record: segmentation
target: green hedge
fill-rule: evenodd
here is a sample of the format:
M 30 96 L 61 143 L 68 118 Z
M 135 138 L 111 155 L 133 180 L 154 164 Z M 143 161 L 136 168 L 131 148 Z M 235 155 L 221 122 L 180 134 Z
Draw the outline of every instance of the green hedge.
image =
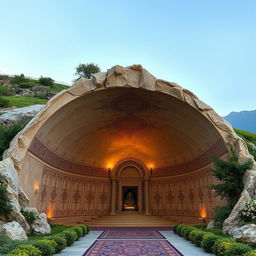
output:
M 185 239 L 189 240 L 196 245 L 202 247 L 206 252 L 213 253 L 217 256 L 256 256 L 256 250 L 253 251 L 249 245 L 241 243 L 237 243 L 234 239 L 226 237 L 220 230 L 214 229 L 210 229 L 208 230 L 200 227 L 194 226 L 190 226 L 182 224 L 178 224 L 173 227 L 173 231 L 177 234 L 184 237 Z

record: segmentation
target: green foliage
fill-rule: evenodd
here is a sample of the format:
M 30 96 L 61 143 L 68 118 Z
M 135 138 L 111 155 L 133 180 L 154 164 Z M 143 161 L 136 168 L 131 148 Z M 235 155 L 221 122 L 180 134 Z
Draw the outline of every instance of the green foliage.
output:
M 19 245 L 16 250 L 15 248 L 13 251 L 10 252 L 13 254 L 24 252 L 28 254 L 28 256 L 42 256 L 42 252 L 37 248 L 35 246 L 31 245 L 27 244 L 29 245 Z
M 193 242 L 195 238 L 196 234 L 200 233 L 201 232 L 203 231 L 201 230 L 198 229 L 191 231 L 188 237 L 190 241 L 192 241 Z
M 207 229 L 207 232 L 213 233 L 214 235 L 221 236 L 230 237 L 228 235 L 224 234 L 221 228 L 210 228 L 212 229 Z
M 256 256 L 256 250 L 255 250 L 248 252 L 243 255 L 245 256 Z
M 9 101 L 9 105 L 12 106 L 20 107 L 24 107 L 37 104 L 46 104 L 47 102 L 47 100 L 28 96 L 3 96 L 2 98 L 7 100 Z
M 182 224 L 179 224 L 177 228 L 177 234 L 181 236 L 181 233 L 182 227 L 186 226 Z
M 173 231 L 176 235 L 178 232 L 178 226 L 181 224 L 177 224 L 173 226 Z
M 101 71 L 98 65 L 93 63 L 89 63 L 85 64 L 80 64 L 78 65 L 80 66 L 76 67 L 76 71 L 75 75 L 79 76 L 79 78 L 84 77 L 88 79 L 90 79 L 92 75 L 92 74 L 97 73 Z
M 34 96 L 35 97 L 41 99 L 48 99 L 48 97 L 49 97 L 47 93 L 39 93 Z
M 88 232 L 87 230 L 88 230 L 87 226 L 88 228 L 88 225 L 82 224 L 81 225 L 77 225 L 77 226 L 82 228 L 83 234 L 84 237 Z
M 81 227 L 75 226 L 73 227 L 68 229 L 68 230 L 73 231 L 75 231 L 78 237 L 78 239 L 83 236 L 83 229 Z
M 54 80 L 52 78 L 48 77 L 43 77 L 41 76 L 38 81 L 39 83 L 40 84 L 44 86 L 53 87 L 54 85 Z
M 61 224 L 51 224 L 51 234 L 54 234 L 59 233 L 69 228 L 70 228 L 70 226 Z
M 222 228 L 223 222 L 224 222 L 226 218 L 228 218 L 232 210 L 232 207 L 230 206 L 219 206 L 214 209 L 214 218 L 213 216 L 215 226 L 221 228 Z
M 236 133 L 238 135 L 245 140 L 250 142 L 256 145 L 256 134 L 254 133 L 249 132 L 240 130 L 238 129 L 234 129 L 234 130 Z
M 245 253 L 253 251 L 252 250 L 252 248 L 248 245 L 241 243 L 235 243 L 233 244 L 227 248 L 228 249 L 224 252 L 224 256 L 243 256 Z
M 219 184 L 212 184 L 210 187 L 215 190 L 215 194 L 223 199 L 224 198 L 228 200 L 230 206 L 234 206 L 240 197 L 241 193 L 243 189 L 243 184 L 242 180 L 244 175 L 246 171 L 252 167 L 253 163 L 250 159 L 243 163 L 239 163 L 237 158 L 234 154 L 230 156 L 225 160 L 219 158 L 214 160 L 214 167 L 210 169 L 212 175 L 222 182 Z
M 7 96 L 12 95 L 12 91 L 7 87 L 2 85 L 0 85 L 0 96 Z
M 76 241 L 78 237 L 76 233 L 77 232 L 71 231 L 64 231 L 56 235 L 64 237 L 66 239 L 68 247 L 69 246 L 70 246 Z
M 215 243 L 213 247 L 213 253 L 217 256 L 224 256 L 225 251 L 233 244 L 236 242 L 231 238 L 221 238 L 223 239 L 218 239 Z
M 188 240 L 189 240 L 189 235 L 192 231 L 196 230 L 196 228 L 191 226 L 190 226 L 186 227 L 186 228 L 183 233 L 183 237 Z
M 37 240 L 39 241 L 34 241 L 34 243 L 32 245 L 39 249 L 42 253 L 43 256 L 50 256 L 54 254 L 55 250 L 55 249 L 52 243 L 51 242 L 53 241 L 43 240 Z
M 11 206 L 9 195 L 8 197 L 7 187 L 3 182 L 3 177 L 4 176 L 0 175 L 0 215 L 6 215 L 10 213 L 11 213 L 12 209 L 12 204 Z
M 207 252 L 211 252 L 212 254 L 213 250 L 213 247 L 216 241 L 223 238 L 224 237 L 213 235 L 215 234 L 210 234 L 208 233 L 204 235 L 202 240 L 201 243 L 201 247 Z
M 46 237 L 47 240 L 51 240 L 55 242 L 56 244 L 55 252 L 58 253 L 62 251 L 67 245 L 67 240 L 65 238 L 60 236 L 54 235 L 55 236 L 50 236 Z
M 2 108 L 9 107 L 11 104 L 9 100 L 3 97 L 0 97 L 0 108 Z
M 22 75 L 15 76 L 11 78 L 10 79 L 10 83 L 15 84 L 19 84 L 27 81 L 29 79 L 25 78 L 24 74 L 20 74 Z
M 30 120 L 22 120 L 24 121 L 20 121 L 8 126 L 0 126 L 0 160 L 2 160 L 2 155 L 6 149 L 8 149 L 11 141 L 16 135 L 19 132 L 23 129 L 28 122 Z
M 38 86 L 38 82 L 37 84 L 36 82 L 31 80 L 27 80 L 26 82 L 23 82 L 18 85 L 19 88 L 28 89 L 33 87 Z
M 250 221 L 255 220 L 256 216 L 256 200 L 254 199 L 251 200 L 244 205 L 240 212 L 240 216 L 241 216 L 243 220 L 248 221 Z
M 32 211 L 21 209 L 22 216 L 23 215 L 26 219 L 27 221 L 30 225 L 34 223 L 34 221 L 38 219 L 38 214 Z
M 203 240 L 203 235 L 204 235 L 207 233 L 203 231 L 200 231 L 198 232 L 194 235 L 194 237 L 192 241 L 195 245 L 200 246 L 201 244 L 202 238 Z

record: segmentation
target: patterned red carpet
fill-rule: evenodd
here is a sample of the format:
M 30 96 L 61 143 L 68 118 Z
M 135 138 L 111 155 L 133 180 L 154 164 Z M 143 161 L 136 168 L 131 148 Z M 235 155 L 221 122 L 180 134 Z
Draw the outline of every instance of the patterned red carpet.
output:
M 107 230 L 98 238 L 101 239 L 163 239 L 164 237 L 156 230 L 144 229 L 146 230 L 138 229 L 122 229 L 118 230 Z
M 182 254 L 177 251 L 159 232 L 153 229 L 152 230 L 148 229 L 127 229 L 123 229 L 113 230 L 106 230 L 91 247 L 83 256 L 182 256 Z

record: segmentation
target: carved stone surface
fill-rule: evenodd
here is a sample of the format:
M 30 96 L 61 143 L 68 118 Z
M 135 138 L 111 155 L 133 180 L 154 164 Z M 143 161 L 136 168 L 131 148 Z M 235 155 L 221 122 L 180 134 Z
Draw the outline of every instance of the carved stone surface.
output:
M 4 224 L 0 229 L 0 233 L 1 235 L 5 235 L 7 236 L 11 239 L 16 240 L 26 240 L 28 239 L 25 231 L 18 222 L 14 221 Z

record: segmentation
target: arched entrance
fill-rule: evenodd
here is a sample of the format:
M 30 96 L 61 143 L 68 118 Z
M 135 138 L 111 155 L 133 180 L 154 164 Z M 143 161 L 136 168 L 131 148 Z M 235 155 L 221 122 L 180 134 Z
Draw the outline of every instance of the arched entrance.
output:
M 112 173 L 111 178 L 112 183 L 111 204 L 111 215 L 122 212 L 133 212 L 144 213 L 149 216 L 149 208 L 148 181 L 149 175 L 148 170 L 143 164 L 136 160 L 127 159 L 117 164 Z
M 181 87 L 175 83 L 164 81 L 156 78 L 138 64 L 128 67 L 115 66 L 106 72 L 94 74 L 92 80 L 80 79 L 69 89 L 60 93 L 49 102 L 43 111 L 39 113 L 13 141 L 5 156 L 13 161 L 16 169 L 19 173 L 21 186 L 30 199 L 30 206 L 34 207 L 54 218 L 75 218 L 101 216 L 113 214 L 123 210 L 125 199 L 129 197 L 128 207 L 134 199 L 137 209 L 142 213 L 163 216 L 174 216 L 178 220 L 189 218 L 190 222 L 196 222 L 200 217 L 200 209 L 207 211 L 207 217 L 211 218 L 214 207 L 220 204 L 220 200 L 214 197 L 208 185 L 216 182 L 207 169 L 212 166 L 212 156 L 225 157 L 229 150 L 228 145 L 233 145 L 240 162 L 250 157 L 246 145 L 234 132 L 232 127 L 190 91 Z M 39 187 L 39 191 L 35 192 L 34 187 Z M 127 196 L 129 189 L 131 193 Z

